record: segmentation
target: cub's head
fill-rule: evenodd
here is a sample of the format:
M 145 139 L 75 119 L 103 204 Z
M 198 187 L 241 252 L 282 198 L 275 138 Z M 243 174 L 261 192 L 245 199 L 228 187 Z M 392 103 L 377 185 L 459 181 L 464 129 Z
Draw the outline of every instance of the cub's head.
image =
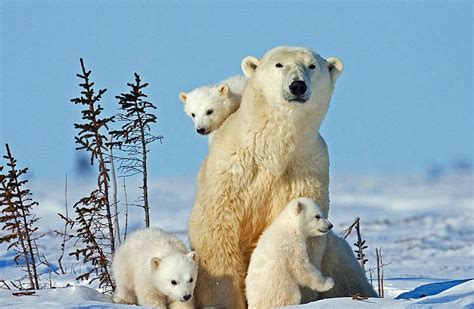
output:
M 337 58 L 333 57 L 325 59 L 310 49 L 298 47 L 277 47 L 266 53 L 262 59 L 258 59 L 254 57 L 250 56 L 243 59 L 241 66 L 244 73 L 248 78 L 253 80 L 253 84 L 259 89 L 267 102 L 279 106 L 284 106 L 291 109 L 299 109 L 304 112 L 317 106 L 325 113 L 337 79 L 342 72 L 343 68 L 342 62 Z
M 328 219 L 324 218 L 323 213 L 319 205 L 313 200 L 309 198 L 299 198 L 294 200 L 289 203 L 289 207 L 296 219 L 299 227 L 303 234 L 308 237 L 315 236 L 320 236 L 326 234 L 333 226 L 331 222 Z
M 167 256 L 162 259 L 154 257 L 150 260 L 150 265 L 153 279 L 155 286 L 171 300 L 174 301 L 188 302 L 192 299 L 197 275 L 198 266 L 196 253 L 194 251 L 186 255 L 178 254 Z
M 225 83 L 215 86 L 206 86 L 195 89 L 188 93 L 182 92 L 179 95 L 179 99 L 184 105 L 184 111 L 194 122 L 197 133 L 204 135 L 207 135 L 219 127 L 229 114 L 229 109 L 226 105 L 230 95 L 229 85 Z

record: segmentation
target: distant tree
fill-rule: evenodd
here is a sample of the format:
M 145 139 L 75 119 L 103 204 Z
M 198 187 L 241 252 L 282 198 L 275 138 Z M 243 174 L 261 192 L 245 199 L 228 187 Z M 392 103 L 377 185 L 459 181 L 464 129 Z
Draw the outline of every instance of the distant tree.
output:
M 79 145 L 76 149 L 84 149 L 89 152 L 91 165 L 97 160 L 99 169 L 97 188 L 88 196 L 83 198 L 74 205 L 76 216 L 75 223 L 77 231 L 76 237 L 84 245 L 69 255 L 75 255 L 78 260 L 81 256 L 84 263 L 91 263 L 92 268 L 79 276 L 78 280 L 90 279 L 90 282 L 99 279 L 99 285 L 107 291 L 113 290 L 113 284 L 110 275 L 110 261 L 115 250 L 115 239 L 113 219 L 109 197 L 109 170 L 108 165 L 110 161 L 107 154 L 108 132 L 109 124 L 114 121 L 114 117 L 101 117 L 103 109 L 98 103 L 107 89 L 100 89 L 96 95 L 92 83 L 89 78 L 92 71 L 86 71 L 82 57 L 81 60 L 81 73 L 76 75 L 82 80 L 79 85 L 82 89 L 80 97 L 71 99 L 72 103 L 83 105 L 82 118 L 85 122 L 80 124 L 76 123 L 74 127 L 80 131 L 75 139 Z M 92 273 L 95 277 L 89 278 Z
M 129 93 L 123 93 L 117 97 L 119 105 L 119 112 L 116 116 L 117 121 L 123 122 L 122 129 L 109 132 L 114 137 L 113 144 L 118 146 L 127 156 L 117 157 L 120 163 L 119 168 L 124 177 L 140 174 L 142 177 L 142 194 L 136 206 L 143 207 L 145 218 L 145 226 L 149 228 L 150 222 L 150 212 L 148 188 L 148 180 L 147 157 L 149 150 L 148 145 L 157 140 L 161 140 L 164 136 L 151 134 L 150 124 L 156 123 L 157 117 L 151 112 L 157 108 L 150 102 L 146 100 L 147 96 L 141 91 L 148 86 L 148 83 L 142 83 L 139 75 L 135 72 L 135 83 L 126 83 L 131 89 Z
M 9 169 L 7 174 L 2 173 L 4 166 L 0 166 L 0 206 L 1 208 L 0 221 L 2 228 L 7 234 L 0 237 L 0 243 L 4 242 L 9 243 L 7 250 L 12 250 L 15 252 L 14 261 L 17 265 L 24 267 L 29 284 L 29 289 L 40 289 L 39 278 L 39 274 L 37 269 L 38 265 L 42 263 L 40 254 L 38 249 L 37 242 L 43 235 L 37 233 L 38 229 L 35 225 L 39 218 L 31 212 L 33 207 L 39 204 L 32 200 L 30 190 L 24 188 L 28 181 L 22 178 L 27 172 L 29 168 L 18 169 L 16 160 L 11 153 L 8 144 L 6 144 L 6 153 L 3 157 L 7 162 L 6 164 Z M 20 284 L 16 287 L 23 289 L 20 279 Z

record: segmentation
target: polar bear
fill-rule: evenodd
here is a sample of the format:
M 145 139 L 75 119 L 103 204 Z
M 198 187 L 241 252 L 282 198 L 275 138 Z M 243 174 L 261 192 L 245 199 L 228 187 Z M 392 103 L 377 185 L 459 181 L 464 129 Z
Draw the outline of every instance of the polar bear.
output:
M 179 93 L 179 99 L 184 105 L 184 111 L 194 122 L 197 133 L 204 135 L 211 134 L 226 120 L 229 115 L 233 113 L 239 108 L 242 94 L 246 81 L 245 76 L 233 76 L 222 81 L 218 84 L 199 87 L 187 93 L 183 92 Z
M 167 234 L 158 228 L 147 228 L 135 232 L 128 237 L 115 253 L 112 263 L 112 272 L 116 285 L 116 291 L 113 297 L 115 303 L 135 304 L 163 308 L 194 308 L 192 298 L 197 276 L 197 258 L 195 252 L 188 252 L 183 243 L 175 237 Z
M 318 291 L 326 291 L 331 289 L 335 283 L 331 277 L 325 277 L 310 263 L 307 251 L 306 241 L 308 237 L 324 236 L 333 226 L 323 215 L 321 208 L 310 198 L 299 198 L 291 201 L 265 231 L 259 239 L 256 247 L 252 254 L 245 283 L 247 301 L 250 309 L 259 309 L 280 307 L 299 304 L 301 300 L 299 286 L 305 286 Z
M 201 306 L 215 306 L 233 308 L 245 308 L 244 283 L 251 254 L 259 237 L 290 200 L 303 196 L 311 198 L 319 204 L 326 219 L 329 211 L 329 162 L 327 148 L 323 138 L 317 133 L 329 106 L 329 102 L 337 79 L 344 68 L 340 59 L 332 57 L 325 59 L 310 49 L 298 47 L 278 47 L 266 53 L 262 59 L 247 56 L 242 62 L 242 68 L 247 80 L 239 109 L 228 118 L 215 133 L 209 152 L 202 164 L 197 177 L 196 199 L 189 222 L 189 239 L 192 247 L 199 256 L 199 273 L 196 285 L 196 305 Z M 308 239 L 308 251 L 311 263 L 320 270 L 325 249 L 327 235 Z M 303 297 L 305 301 L 316 300 L 318 292 L 304 292 Z M 356 286 L 367 284 L 367 278 L 353 278 Z M 339 280 L 335 276 L 336 286 Z

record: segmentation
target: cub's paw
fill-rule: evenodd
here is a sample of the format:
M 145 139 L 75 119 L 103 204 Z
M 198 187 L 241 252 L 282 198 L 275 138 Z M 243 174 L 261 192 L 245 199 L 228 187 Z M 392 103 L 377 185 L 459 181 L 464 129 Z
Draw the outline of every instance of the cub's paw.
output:
M 323 285 L 321 285 L 320 289 L 317 290 L 321 292 L 322 292 L 330 290 L 334 286 L 334 282 L 333 278 L 329 277 L 327 277 Z

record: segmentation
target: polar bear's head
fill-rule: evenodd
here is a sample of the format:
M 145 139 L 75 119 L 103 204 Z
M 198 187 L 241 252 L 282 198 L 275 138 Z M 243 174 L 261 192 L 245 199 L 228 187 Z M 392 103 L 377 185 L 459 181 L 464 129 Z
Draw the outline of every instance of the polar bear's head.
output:
M 332 57 L 325 59 L 310 49 L 298 47 L 277 47 L 266 53 L 262 59 L 258 59 L 254 57 L 250 56 L 243 59 L 241 66 L 244 73 L 260 91 L 266 102 L 278 106 L 284 106 L 286 110 L 299 110 L 304 114 L 311 110 L 317 109 L 325 114 L 337 79 L 342 72 L 343 68 L 343 64 L 338 58 Z
M 320 236 L 326 234 L 333 226 L 329 220 L 325 218 L 321 209 L 319 205 L 312 199 L 302 197 L 304 198 L 298 198 L 291 201 L 288 206 L 288 210 L 296 221 L 297 227 L 301 230 L 302 234 L 308 237 L 315 236 Z
M 231 109 L 231 103 L 227 102 L 230 100 L 230 89 L 228 84 L 224 83 L 219 85 L 207 86 L 200 87 L 193 90 L 188 93 L 182 92 L 179 95 L 179 99 L 184 105 L 184 111 L 194 122 L 196 130 L 199 134 L 206 135 L 218 128 L 231 112 L 236 111 Z
M 189 302 L 192 298 L 196 280 L 198 267 L 196 253 L 193 251 L 186 255 L 180 254 L 175 254 L 167 256 L 161 259 L 157 257 L 153 257 L 150 261 L 150 265 L 152 274 L 152 279 L 156 287 L 172 301 Z

